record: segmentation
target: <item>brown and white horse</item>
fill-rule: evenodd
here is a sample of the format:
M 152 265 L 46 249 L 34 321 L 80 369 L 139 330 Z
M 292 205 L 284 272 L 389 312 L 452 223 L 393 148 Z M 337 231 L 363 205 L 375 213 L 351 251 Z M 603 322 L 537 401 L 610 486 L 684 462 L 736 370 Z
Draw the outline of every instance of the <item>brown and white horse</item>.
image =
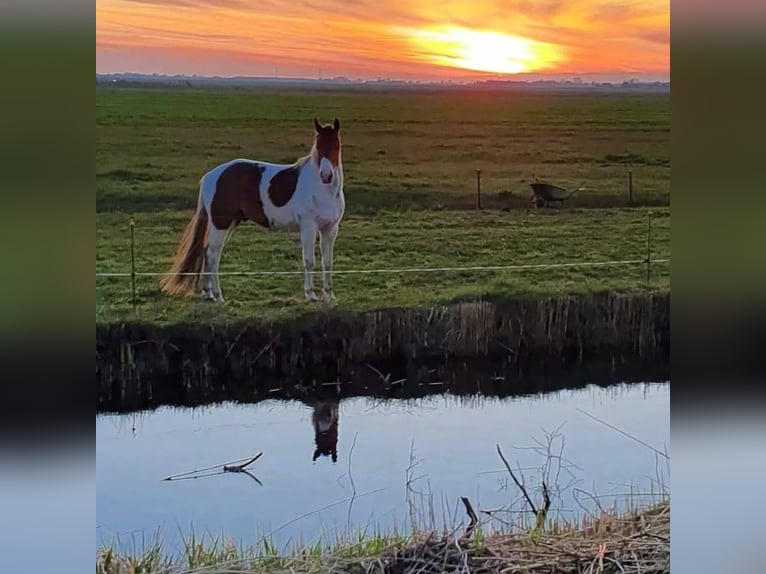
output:
M 312 417 L 312 424 L 314 428 L 315 436 L 315 443 L 316 447 L 311 461 L 316 461 L 320 455 L 327 456 L 331 456 L 332 462 L 337 462 L 338 425 L 339 417 L 339 405 L 337 401 L 333 400 L 315 402 L 313 406 Z
M 313 290 L 313 278 L 316 238 L 319 233 L 323 276 L 323 298 L 327 301 L 335 299 L 332 283 L 332 270 L 334 246 L 345 207 L 339 119 L 335 119 L 332 126 L 322 125 L 314 118 L 315 137 L 311 152 L 290 165 L 246 159 L 236 159 L 215 167 L 201 178 L 197 210 L 183 233 L 172 267 L 160 282 L 163 291 L 171 295 L 190 295 L 195 292 L 202 274 L 202 295 L 205 300 L 223 302 L 218 272 L 223 247 L 235 227 L 243 221 L 249 220 L 266 228 L 297 228 L 300 233 L 304 272 L 304 293 L 307 301 L 319 300 Z

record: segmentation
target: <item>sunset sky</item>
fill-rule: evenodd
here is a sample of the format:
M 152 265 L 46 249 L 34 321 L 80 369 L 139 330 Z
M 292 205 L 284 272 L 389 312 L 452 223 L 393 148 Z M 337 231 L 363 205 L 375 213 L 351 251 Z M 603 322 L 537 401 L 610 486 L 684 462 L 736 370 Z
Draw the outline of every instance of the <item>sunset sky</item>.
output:
M 409 80 L 558 77 L 592 79 L 668 79 L 670 66 L 670 0 L 292 0 L 96 0 L 96 73 L 124 72 L 232 76 L 328 77 L 339 76 L 368 79 L 386 77 Z

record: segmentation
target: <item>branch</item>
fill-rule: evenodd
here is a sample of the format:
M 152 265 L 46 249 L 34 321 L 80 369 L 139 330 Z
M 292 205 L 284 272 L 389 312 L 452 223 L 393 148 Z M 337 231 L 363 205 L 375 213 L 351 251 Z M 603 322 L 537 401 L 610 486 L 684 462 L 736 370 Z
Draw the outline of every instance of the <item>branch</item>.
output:
M 261 452 L 246 462 L 242 464 L 238 465 L 223 465 L 223 472 L 246 472 L 245 468 L 258 459 L 264 453 Z
M 479 522 L 478 516 L 476 514 L 471 504 L 469 499 L 466 497 L 461 497 L 461 501 L 462 501 L 465 507 L 467 515 L 469 516 L 470 522 L 466 529 L 464 536 L 469 536 L 477 526 Z
M 178 480 L 183 477 L 187 477 L 190 475 L 197 475 L 223 466 L 223 469 L 219 472 L 239 472 L 256 460 L 263 454 L 263 451 L 254 457 L 239 465 L 233 464 L 240 461 L 235 461 L 232 463 L 226 463 L 223 465 L 219 464 L 207 467 L 169 476 L 161 480 L 166 481 Z
M 496 447 L 499 455 L 507 470 L 517 486 L 521 491 L 530 507 L 535 514 L 537 514 L 537 509 L 528 494 L 525 488 L 516 477 L 507 461 L 502 452 L 499 444 L 497 444 Z
M 616 427 L 581 409 L 577 408 L 578 411 L 594 420 L 627 437 L 648 448 L 668 460 L 671 459 L 667 453 L 663 452 L 642 440 Z
M 539 512 L 536 513 L 536 520 L 535 525 L 533 532 L 537 533 L 542 531 L 547 517 L 547 513 L 549 509 L 551 504 L 551 500 L 549 495 L 548 488 L 544 480 L 542 482 L 542 488 L 544 504 L 543 508 L 541 508 Z

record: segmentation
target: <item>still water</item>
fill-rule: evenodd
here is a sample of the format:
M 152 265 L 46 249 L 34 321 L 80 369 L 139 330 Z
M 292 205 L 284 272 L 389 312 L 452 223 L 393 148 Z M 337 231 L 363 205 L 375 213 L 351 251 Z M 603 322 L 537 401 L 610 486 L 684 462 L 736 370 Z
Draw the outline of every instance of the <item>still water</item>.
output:
M 636 501 L 646 492 L 669 486 L 669 464 L 664 456 L 588 416 L 594 416 L 666 453 L 669 440 L 669 383 L 634 383 L 504 399 L 440 395 L 405 402 L 366 398 L 343 399 L 339 404 L 268 401 L 250 405 L 228 403 L 192 409 L 165 408 L 129 415 L 97 416 L 97 544 L 119 542 L 124 545 L 151 538 L 159 530 L 171 549 L 178 546 L 180 533 L 224 537 L 250 545 L 266 534 L 280 546 L 299 540 L 306 542 L 368 527 L 407 529 L 413 519 L 421 523 L 457 525 L 465 518 L 458 498 L 466 495 L 477 509 L 525 508 L 495 449 L 498 443 L 512 466 L 520 468 L 536 498 L 543 471 L 554 492 L 552 507 L 561 518 L 577 519 L 595 504 L 586 493 L 597 494 L 606 508 L 632 490 Z M 262 451 L 263 455 L 248 468 L 253 475 L 226 473 L 189 480 L 163 481 L 165 477 L 250 457 Z M 506 521 L 518 520 L 519 513 L 496 514 Z M 550 443 L 553 459 L 542 450 Z

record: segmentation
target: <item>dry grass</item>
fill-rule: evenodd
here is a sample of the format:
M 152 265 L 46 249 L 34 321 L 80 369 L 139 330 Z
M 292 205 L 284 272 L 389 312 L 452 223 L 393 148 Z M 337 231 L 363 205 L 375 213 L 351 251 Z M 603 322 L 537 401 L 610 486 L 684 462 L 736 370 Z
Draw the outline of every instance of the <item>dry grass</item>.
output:
M 120 557 L 112 549 L 100 551 L 97 560 L 97 574 L 132 574 L 142 572 L 169 574 L 286 573 L 323 572 L 357 574 L 427 574 L 444 572 L 498 574 L 502 573 L 549 574 L 654 574 L 670 572 L 670 502 L 667 498 L 657 503 L 621 514 L 605 511 L 595 518 L 584 518 L 580 524 L 554 523 L 544 532 L 529 531 L 506 534 L 482 535 L 480 528 L 469 537 L 451 533 L 418 535 L 405 540 L 400 537 L 375 537 L 355 543 L 339 543 L 333 549 L 307 548 L 288 556 L 280 556 L 267 544 L 259 555 L 241 556 L 235 547 L 224 545 L 215 553 L 193 544 L 195 560 L 190 559 L 184 564 L 163 560 L 155 549 L 140 557 Z M 212 561 L 199 561 L 206 551 Z
M 607 511 L 595 519 L 586 517 L 578 528 L 568 525 L 553 529 L 553 532 L 536 536 L 518 534 L 490 537 L 483 548 L 473 556 L 471 572 L 538 573 L 554 574 L 575 573 L 655 573 L 670 572 L 670 504 L 668 499 L 647 508 L 618 515 Z

